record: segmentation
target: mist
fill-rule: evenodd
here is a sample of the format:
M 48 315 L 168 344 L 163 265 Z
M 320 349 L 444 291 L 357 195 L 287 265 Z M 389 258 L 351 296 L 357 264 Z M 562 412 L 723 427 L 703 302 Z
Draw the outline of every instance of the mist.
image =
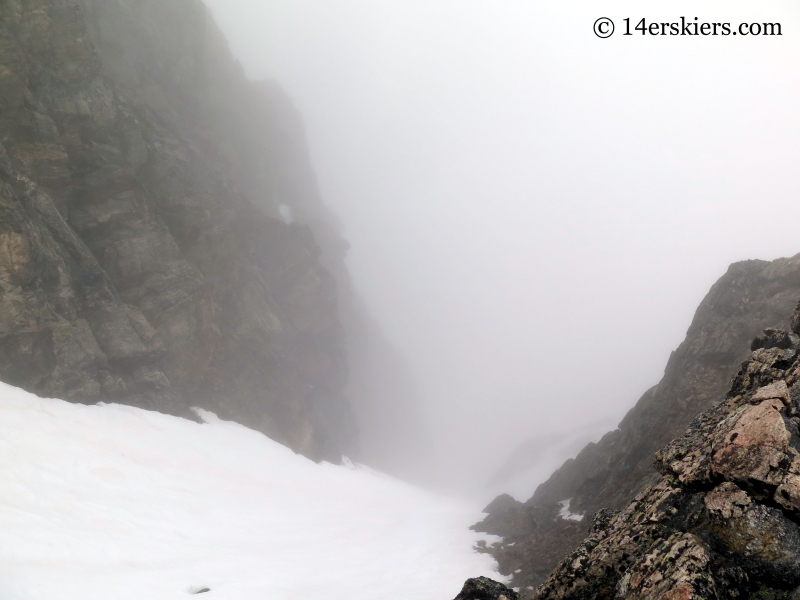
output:
M 682 341 L 699 301 L 732 261 L 774 258 L 800 253 L 800 169 L 800 9 L 796 2 L 606 2 L 541 3 L 503 0 L 494 3 L 457 0 L 205 0 L 250 79 L 274 79 L 289 93 L 304 118 L 311 155 L 323 199 L 341 219 L 353 282 L 381 329 L 407 360 L 416 383 L 432 448 L 423 476 L 443 489 L 479 497 L 510 490 L 522 500 L 567 457 L 615 426 L 643 392 L 659 381 L 670 353 Z M 781 37 L 682 37 L 622 36 L 623 19 L 673 22 L 683 16 L 710 22 L 781 22 Z M 538 456 L 515 484 L 497 474 L 521 446 Z M 618 31 L 609 39 L 596 38 L 591 27 L 599 16 L 613 19 Z

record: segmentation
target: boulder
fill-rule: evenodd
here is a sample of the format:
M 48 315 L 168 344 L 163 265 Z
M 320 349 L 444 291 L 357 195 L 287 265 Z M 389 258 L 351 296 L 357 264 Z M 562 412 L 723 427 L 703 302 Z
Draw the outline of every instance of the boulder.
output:
M 520 595 L 503 584 L 485 577 L 467 579 L 460 593 L 454 600 L 521 600 Z

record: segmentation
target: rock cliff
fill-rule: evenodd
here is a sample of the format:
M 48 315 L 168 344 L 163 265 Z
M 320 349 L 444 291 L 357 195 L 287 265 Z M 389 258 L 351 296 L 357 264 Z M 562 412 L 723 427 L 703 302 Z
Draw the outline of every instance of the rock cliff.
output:
M 356 449 L 356 420 L 346 394 L 348 368 L 341 314 L 350 322 L 365 320 L 342 263 L 348 245 L 340 238 L 337 220 L 321 202 L 307 154 L 302 123 L 291 102 L 274 82 L 249 83 L 203 4 L 197 0 L 5 0 L 0 3 L 0 379 L 40 395 L 82 402 L 113 401 L 184 415 L 195 405 L 256 428 L 312 458 L 337 460 Z M 382 344 L 375 333 L 367 342 Z
M 696 415 L 722 402 L 731 379 L 750 347 L 787 346 L 788 338 L 773 330 L 753 340 L 764 328 L 789 326 L 789 317 L 800 294 L 800 260 L 800 255 L 774 261 L 749 261 L 733 264 L 712 288 L 697 310 L 685 340 L 671 356 L 660 384 L 647 391 L 614 432 L 607 433 L 598 444 L 590 444 L 553 474 L 526 503 L 521 503 L 508 496 L 501 496 L 486 508 L 488 514 L 484 521 L 475 526 L 477 530 L 502 536 L 504 541 L 485 548 L 497 558 L 502 573 L 512 577 L 513 585 L 530 594 L 566 556 L 582 543 L 592 516 L 602 509 L 623 510 L 645 488 L 660 480 L 661 476 L 652 465 L 653 454 L 683 431 Z M 563 502 L 568 500 L 570 513 L 584 515 L 583 521 L 560 518 L 559 513 Z

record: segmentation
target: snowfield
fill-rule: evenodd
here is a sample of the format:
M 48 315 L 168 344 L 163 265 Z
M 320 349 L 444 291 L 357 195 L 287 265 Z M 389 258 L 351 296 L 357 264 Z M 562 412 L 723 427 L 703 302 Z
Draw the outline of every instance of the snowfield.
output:
M 183 599 L 207 587 L 211 590 L 200 597 L 209 600 L 362 600 L 449 600 L 455 596 L 466 578 L 484 574 L 498 578 L 492 558 L 472 551 L 476 540 L 488 538 L 469 531 L 468 526 L 481 518 L 480 509 L 437 496 L 363 467 L 316 464 L 254 431 L 203 412 L 204 424 L 120 405 L 85 406 L 41 398 L 0 383 L 0 599 L 121 600 Z

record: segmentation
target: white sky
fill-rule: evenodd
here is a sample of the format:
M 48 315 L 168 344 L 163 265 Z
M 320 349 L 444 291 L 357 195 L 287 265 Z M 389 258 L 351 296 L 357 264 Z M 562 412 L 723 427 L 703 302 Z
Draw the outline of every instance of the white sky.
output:
M 670 352 L 681 342 L 699 301 L 731 262 L 747 258 L 771 259 L 800 252 L 800 168 L 800 5 L 796 2 L 578 2 L 425 0 L 207 0 L 250 78 L 276 78 L 294 98 L 306 121 L 313 160 L 325 201 L 341 216 L 352 248 L 348 262 L 357 285 L 389 338 L 406 354 L 418 379 L 442 469 L 441 479 L 468 488 L 481 485 L 518 443 L 547 431 L 607 431 L 661 375 Z M 674 21 L 683 16 L 713 22 L 780 21 L 783 37 L 622 37 L 623 18 Z M 603 15 L 617 22 L 617 34 L 606 40 L 595 38 L 591 24 Z

